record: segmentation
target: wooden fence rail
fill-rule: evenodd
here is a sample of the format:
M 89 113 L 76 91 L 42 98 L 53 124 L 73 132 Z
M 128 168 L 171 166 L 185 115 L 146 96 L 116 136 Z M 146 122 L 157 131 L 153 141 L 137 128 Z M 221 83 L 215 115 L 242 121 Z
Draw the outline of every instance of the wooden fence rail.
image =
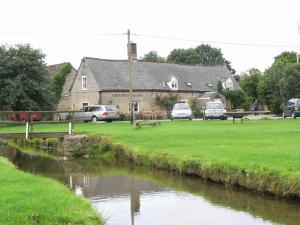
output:
M 0 124 L 6 124 L 25 125 L 25 133 L 0 133 L 0 138 L 9 139 L 18 139 L 22 138 L 26 139 L 33 138 L 48 138 L 52 137 L 55 138 L 62 137 L 65 135 L 72 135 L 74 132 L 74 125 L 75 121 L 73 119 L 74 112 L 81 112 L 79 111 L 0 111 L 0 115 L 2 115 L 2 119 L 3 119 L 3 115 L 7 115 L 10 116 L 14 114 L 15 115 L 19 113 L 27 114 L 26 115 L 26 119 L 21 121 L 17 120 L 0 120 Z M 34 132 L 33 129 L 33 125 L 37 125 L 38 124 L 69 124 L 68 128 L 68 132 Z M 31 115 L 35 113 L 45 113 L 49 114 L 58 115 L 61 113 L 63 113 L 67 115 L 67 120 L 54 120 L 54 116 L 53 115 L 53 120 L 43 121 L 44 120 L 37 121 L 33 121 L 32 117 Z

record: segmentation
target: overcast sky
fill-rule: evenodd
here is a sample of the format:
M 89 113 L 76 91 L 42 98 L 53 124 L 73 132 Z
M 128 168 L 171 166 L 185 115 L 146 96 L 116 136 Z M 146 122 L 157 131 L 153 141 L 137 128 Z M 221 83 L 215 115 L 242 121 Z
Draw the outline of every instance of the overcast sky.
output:
M 0 0 L 1 5 L 0 22 L 0 44 L 14 45 L 20 43 L 29 43 L 35 48 L 41 49 L 46 56 L 47 65 L 70 61 L 77 69 L 83 56 L 110 59 L 125 59 L 127 55 L 126 50 L 127 36 L 123 34 L 130 28 L 132 34 L 138 34 L 190 40 L 176 40 L 132 35 L 131 40 L 137 43 L 138 57 L 142 57 L 146 53 L 152 50 L 157 51 L 160 55 L 166 57 L 175 48 L 186 48 L 193 47 L 206 42 L 214 47 L 221 48 L 225 58 L 232 62 L 232 66 L 239 72 L 245 71 L 253 67 L 263 70 L 271 65 L 275 56 L 286 50 L 300 52 L 300 35 L 298 31 L 298 20 L 300 23 L 300 0 L 186 0 L 182 1 L 172 0 L 87 0 Z M 295 47 L 262 47 L 242 45 L 223 44 L 219 42 L 231 43 L 291 46 Z M 121 34 L 119 35 L 99 35 L 101 34 Z

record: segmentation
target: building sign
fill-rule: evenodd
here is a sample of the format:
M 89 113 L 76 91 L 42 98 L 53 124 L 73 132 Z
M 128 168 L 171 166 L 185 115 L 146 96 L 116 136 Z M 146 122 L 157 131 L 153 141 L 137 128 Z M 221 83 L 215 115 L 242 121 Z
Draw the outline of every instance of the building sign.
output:
M 124 97 L 129 98 L 129 94 L 121 93 L 115 93 L 111 95 L 113 96 L 111 97 Z M 144 95 L 137 93 L 133 93 L 133 97 L 136 98 L 141 97 Z

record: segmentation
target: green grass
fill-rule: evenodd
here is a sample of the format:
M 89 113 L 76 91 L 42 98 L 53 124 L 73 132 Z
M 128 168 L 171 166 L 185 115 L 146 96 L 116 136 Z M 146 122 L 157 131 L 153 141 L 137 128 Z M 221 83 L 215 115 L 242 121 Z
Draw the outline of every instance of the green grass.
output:
M 37 224 L 49 225 L 62 224 L 87 225 L 98 224 L 103 224 L 96 212 L 91 209 L 91 206 L 88 201 L 80 197 L 75 196 L 68 188 L 54 180 L 33 175 L 19 171 L 10 163 L 2 157 L 0 157 L 0 224 L 10 225 Z
M 122 144 L 126 149 L 130 149 L 130 157 L 141 164 L 154 165 L 161 168 L 166 167 L 182 171 L 188 168 L 196 169 L 195 173 L 219 182 L 230 184 L 237 184 L 251 189 L 271 192 L 280 195 L 295 195 L 300 196 L 300 150 L 299 146 L 300 134 L 300 120 L 261 120 L 257 121 L 246 121 L 242 124 L 234 124 L 230 121 L 182 121 L 166 122 L 156 127 L 145 126 L 141 129 L 135 130 L 127 123 L 97 124 L 76 124 L 75 131 L 82 133 L 109 135 L 115 143 Z M 66 131 L 68 126 L 48 125 L 46 126 L 36 126 L 35 131 Z M 25 127 L 2 127 L 0 132 L 22 131 Z

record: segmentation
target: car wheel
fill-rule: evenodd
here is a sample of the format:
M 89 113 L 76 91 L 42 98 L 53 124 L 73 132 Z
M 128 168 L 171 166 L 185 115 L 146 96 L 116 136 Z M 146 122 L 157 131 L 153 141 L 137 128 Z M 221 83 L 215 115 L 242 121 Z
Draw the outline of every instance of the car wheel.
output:
M 93 123 L 97 122 L 97 117 L 95 116 L 92 117 L 92 122 L 95 122 Z
M 189 120 L 192 120 L 192 117 L 190 117 Z

